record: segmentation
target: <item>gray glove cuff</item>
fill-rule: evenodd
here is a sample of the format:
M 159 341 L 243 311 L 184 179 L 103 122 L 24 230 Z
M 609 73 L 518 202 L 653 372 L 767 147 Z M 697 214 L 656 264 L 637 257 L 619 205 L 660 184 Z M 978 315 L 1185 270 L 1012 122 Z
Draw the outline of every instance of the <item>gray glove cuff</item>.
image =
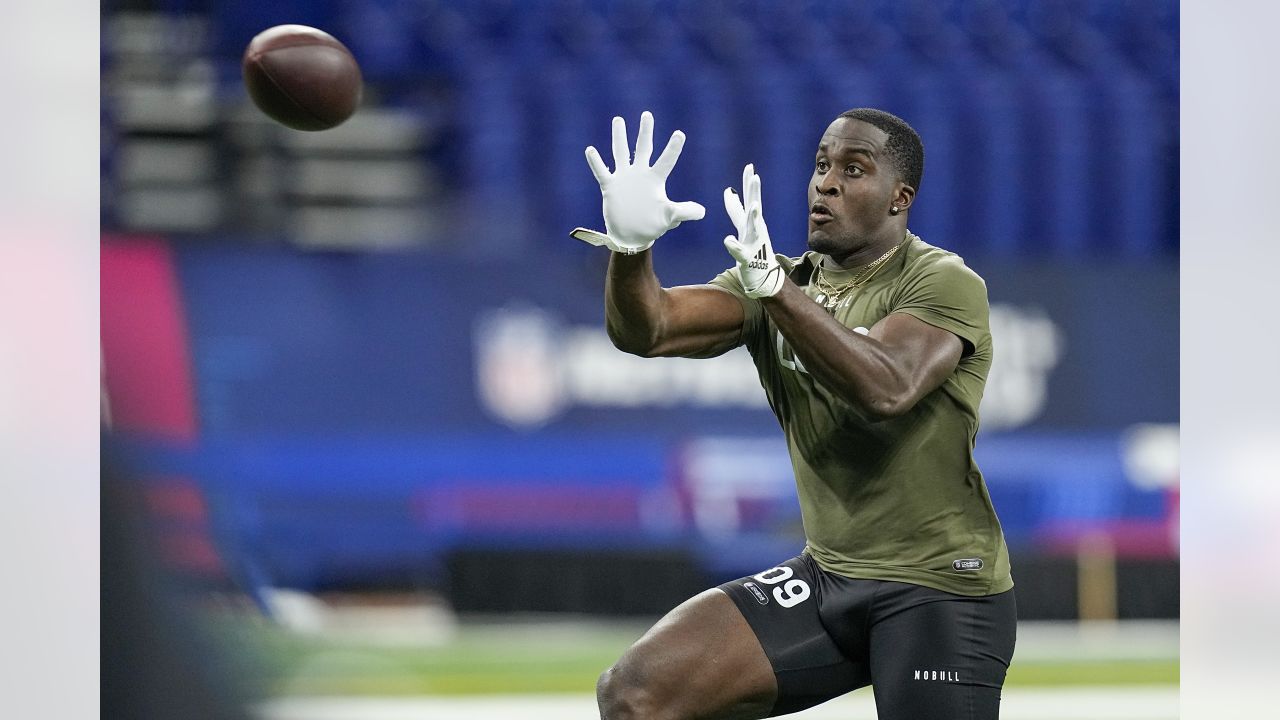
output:
M 620 245 L 607 234 L 581 227 L 577 227 L 570 232 L 571 237 L 595 246 L 604 246 L 615 252 L 631 255 L 639 253 L 650 248 L 656 240 L 651 240 L 642 246 L 636 247 L 628 247 Z

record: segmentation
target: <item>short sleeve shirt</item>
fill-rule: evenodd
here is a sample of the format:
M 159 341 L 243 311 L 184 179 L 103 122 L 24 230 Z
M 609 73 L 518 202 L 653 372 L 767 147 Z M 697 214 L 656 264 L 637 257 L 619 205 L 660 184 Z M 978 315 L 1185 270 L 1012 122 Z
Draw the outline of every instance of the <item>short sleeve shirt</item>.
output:
M 863 285 L 848 292 L 832 311 L 836 321 L 861 334 L 891 314 L 903 313 L 955 334 L 963 342 L 962 360 L 947 379 L 902 416 L 873 422 L 810 375 L 758 301 L 746 297 L 736 267 L 720 274 L 710 282 L 741 300 L 746 316 L 740 341 L 751 353 L 768 400 L 784 431 L 793 465 L 809 554 L 826 570 L 850 577 L 908 582 L 970 596 L 993 594 L 1012 588 L 1008 551 L 985 482 L 973 456 L 981 399 L 992 356 L 986 283 L 957 256 L 908 234 L 904 246 Z M 798 258 L 778 257 L 790 277 L 818 302 L 826 299 L 812 279 L 823 256 L 810 252 Z M 853 276 L 848 271 L 824 271 L 824 277 L 837 287 Z

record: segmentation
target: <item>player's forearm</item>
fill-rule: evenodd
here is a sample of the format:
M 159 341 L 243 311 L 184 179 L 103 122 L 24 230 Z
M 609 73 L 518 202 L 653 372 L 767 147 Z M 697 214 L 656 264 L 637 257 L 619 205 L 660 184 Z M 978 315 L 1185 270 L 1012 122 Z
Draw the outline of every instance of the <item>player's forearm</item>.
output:
M 605 305 L 606 329 L 615 347 L 630 354 L 649 355 L 658 342 L 662 323 L 663 289 L 653 269 L 651 251 L 646 251 L 631 255 L 616 253 L 611 254 L 605 286 Z
M 764 307 L 803 365 L 823 386 L 870 418 L 881 419 L 897 416 L 909 410 L 912 403 L 908 377 L 886 348 L 877 340 L 854 332 L 842 325 L 792 283 L 788 282 L 775 296 L 762 299 Z

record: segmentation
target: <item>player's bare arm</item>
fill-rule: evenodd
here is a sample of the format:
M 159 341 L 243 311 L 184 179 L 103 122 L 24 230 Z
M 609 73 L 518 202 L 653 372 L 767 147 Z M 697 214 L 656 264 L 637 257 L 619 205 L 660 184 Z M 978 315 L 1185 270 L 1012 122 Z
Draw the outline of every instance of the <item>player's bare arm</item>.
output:
M 577 228 L 571 233 L 575 238 L 613 250 L 605 290 L 606 324 L 611 339 L 618 348 L 637 355 L 706 357 L 723 353 L 737 344 L 744 316 L 737 298 L 711 286 L 687 286 L 664 290 L 653 269 L 650 249 L 657 238 L 684 221 L 702 219 L 706 209 L 694 202 L 672 202 L 666 197 L 665 183 L 679 156 L 686 138 L 677 129 L 658 159 L 650 166 L 653 146 L 653 116 L 646 111 L 641 117 L 634 157 L 630 153 L 624 119 L 615 116 L 612 129 L 613 172 L 609 170 L 594 147 L 586 148 L 587 162 L 601 187 L 606 233 Z
M 865 336 L 846 328 L 790 281 L 786 281 L 776 295 L 762 299 L 763 306 L 804 365 L 823 385 L 870 417 L 880 419 L 898 416 L 910 410 L 919 400 L 942 384 L 958 365 L 963 349 L 962 341 L 954 334 L 904 313 L 891 314 L 875 324 Z
M 709 357 L 721 354 L 737 346 L 745 315 L 740 302 L 728 292 L 710 285 L 663 288 L 653 270 L 651 252 L 632 255 L 612 254 L 605 289 L 606 328 L 615 346 L 626 352 L 647 357 L 668 356 Z

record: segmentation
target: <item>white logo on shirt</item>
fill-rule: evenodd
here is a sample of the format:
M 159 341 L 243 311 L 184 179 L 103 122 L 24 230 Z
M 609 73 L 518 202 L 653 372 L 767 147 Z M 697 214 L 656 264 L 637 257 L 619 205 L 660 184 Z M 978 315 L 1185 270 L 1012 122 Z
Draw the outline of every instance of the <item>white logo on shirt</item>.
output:
M 791 353 L 794 360 L 788 360 L 785 356 L 789 348 L 785 340 L 780 332 L 775 331 L 776 339 L 776 351 L 778 360 L 781 366 L 788 369 L 808 374 L 809 371 L 804 367 L 800 359 Z
M 799 357 L 791 351 L 792 361 L 786 358 L 787 351 L 790 350 L 789 346 L 786 342 L 781 333 L 775 331 L 776 341 L 776 351 L 779 364 L 783 367 L 795 371 L 802 372 L 808 374 L 809 372 L 803 365 Z M 868 335 L 869 331 L 866 327 L 859 326 L 851 329 L 854 332 L 863 335 Z

